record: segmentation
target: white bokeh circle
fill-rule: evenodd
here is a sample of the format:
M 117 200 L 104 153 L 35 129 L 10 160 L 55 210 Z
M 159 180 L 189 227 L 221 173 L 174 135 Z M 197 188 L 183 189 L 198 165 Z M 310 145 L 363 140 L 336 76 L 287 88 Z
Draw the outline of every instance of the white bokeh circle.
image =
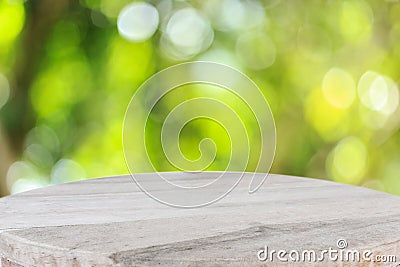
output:
M 154 34 L 158 27 L 159 23 L 159 16 L 158 12 L 156 8 L 150 4 L 143 2 L 136 2 L 128 5 L 123 8 L 118 17 L 117 27 L 119 32 L 122 37 L 130 41 L 135 42 L 140 42 L 144 41 L 148 39 Z

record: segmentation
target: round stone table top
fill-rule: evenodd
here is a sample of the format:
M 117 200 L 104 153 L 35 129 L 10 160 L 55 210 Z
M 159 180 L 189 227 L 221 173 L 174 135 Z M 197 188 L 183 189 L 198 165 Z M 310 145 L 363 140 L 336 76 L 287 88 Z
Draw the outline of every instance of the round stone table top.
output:
M 270 174 L 263 186 L 255 194 L 248 194 L 248 181 L 241 181 L 233 191 L 220 201 L 202 208 L 186 209 L 167 206 L 152 199 L 142 192 L 129 176 L 112 177 L 67 183 L 17 194 L 0 199 L 0 254 L 2 266 L 152 266 L 158 265 L 173 266 L 215 266 L 284 265 L 295 260 L 306 266 L 310 260 L 319 266 L 340 265 L 340 261 L 350 262 L 352 266 L 396 266 L 395 260 L 400 261 L 400 198 L 373 190 L 314 179 Z M 361 255 L 361 259 L 340 259 L 342 253 L 354 250 Z M 187 173 L 167 173 L 171 179 L 184 180 Z M 197 179 L 207 179 L 208 172 L 189 175 Z M 337 250 L 338 258 L 328 253 L 323 254 L 324 250 Z M 301 256 L 315 250 L 316 259 Z M 150 179 L 156 179 L 156 174 L 140 174 Z M 244 180 L 248 179 L 251 174 L 245 174 Z

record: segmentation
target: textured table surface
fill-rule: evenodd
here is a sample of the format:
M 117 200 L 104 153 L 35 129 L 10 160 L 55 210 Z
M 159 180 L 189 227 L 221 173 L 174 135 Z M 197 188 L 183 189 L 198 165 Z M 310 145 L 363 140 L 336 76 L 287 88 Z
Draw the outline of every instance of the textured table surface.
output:
M 283 264 L 276 258 L 273 263 L 259 261 L 257 253 L 266 246 L 275 250 L 320 251 L 331 248 L 338 249 L 337 242 L 340 238 L 347 241 L 346 249 L 371 250 L 374 255 L 395 255 L 400 263 L 400 198 L 372 190 L 313 179 L 270 174 L 264 185 L 254 194 L 247 194 L 248 183 L 244 180 L 227 196 L 218 202 L 202 208 L 190 209 L 173 208 L 159 203 L 150 198 L 139 189 L 129 176 L 96 179 L 59 185 L 31 191 L 0 199 L 0 254 L 3 266 L 151 266 L 159 265 L 174 266 L 215 266 L 232 265 L 237 266 L 264 265 L 273 266 Z M 397 266 L 396 263 L 356 262 L 352 266 Z M 321 265 L 341 266 L 341 262 L 325 260 Z M 185 173 L 169 173 L 176 180 L 185 179 Z M 199 179 L 207 178 L 207 173 L 198 174 Z M 150 180 L 155 174 L 147 174 Z M 309 264 L 303 262 L 295 266 Z

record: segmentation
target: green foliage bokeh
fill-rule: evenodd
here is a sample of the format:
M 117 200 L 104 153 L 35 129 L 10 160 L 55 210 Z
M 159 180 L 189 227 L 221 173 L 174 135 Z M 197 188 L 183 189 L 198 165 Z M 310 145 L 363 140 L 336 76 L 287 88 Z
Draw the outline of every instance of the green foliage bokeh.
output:
M 271 172 L 328 179 L 340 182 L 365 186 L 400 195 L 400 119 L 398 87 L 400 76 L 400 4 L 395 1 L 340 0 L 336 1 L 232 0 L 181 1 L 155 0 L 147 2 L 160 10 L 160 25 L 152 37 L 146 40 L 133 42 L 120 35 L 117 25 L 118 15 L 132 1 L 122 0 L 79 0 L 35 1 L 0 0 L 0 104 L 2 137 L 0 149 L 8 160 L 3 161 L 1 181 L 2 194 L 13 193 L 32 188 L 86 178 L 110 176 L 127 173 L 122 147 L 122 126 L 125 110 L 136 89 L 154 73 L 174 64 L 194 60 L 211 60 L 227 64 L 244 72 L 260 87 L 269 103 L 275 118 L 277 130 L 277 152 Z M 196 11 L 212 28 L 212 42 L 190 54 L 183 54 L 193 35 L 183 36 L 186 47 L 177 48 L 162 42 L 168 29 L 163 26 L 176 11 L 189 8 Z M 230 153 L 223 129 L 211 122 L 196 122 L 182 132 L 182 149 L 189 159 L 198 157 L 198 141 L 206 136 L 214 139 L 222 156 L 217 158 L 214 169 L 222 168 L 226 161 L 223 155 Z M 159 146 L 159 130 L 153 125 L 149 125 L 152 142 L 149 146 L 150 155 L 161 172 L 174 169 L 162 162 L 162 152 Z M 182 94 L 165 99 L 161 106 L 161 113 L 185 96 Z M 156 109 L 151 119 L 156 123 L 158 118 Z

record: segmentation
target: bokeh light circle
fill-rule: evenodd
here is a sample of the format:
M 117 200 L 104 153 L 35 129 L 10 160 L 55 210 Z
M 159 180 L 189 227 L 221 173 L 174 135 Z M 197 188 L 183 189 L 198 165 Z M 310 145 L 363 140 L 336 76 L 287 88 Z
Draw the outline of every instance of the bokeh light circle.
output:
M 160 43 L 161 48 L 165 55 L 176 60 L 182 60 L 191 58 L 196 55 L 205 50 L 211 45 L 214 39 L 214 33 L 212 28 L 206 17 L 202 15 L 199 11 L 191 7 L 185 7 L 187 8 L 180 9 L 174 12 L 169 19 L 165 27 L 164 32 L 161 38 Z
M 394 81 L 388 77 L 384 76 L 372 71 L 366 71 L 361 77 L 358 84 L 358 94 L 362 104 L 367 108 L 373 111 L 376 111 L 385 115 L 389 115 L 393 113 L 398 107 L 399 103 L 399 95 L 398 88 Z
M 130 4 L 123 8 L 119 15 L 117 24 L 120 35 L 126 39 L 133 42 L 139 42 L 144 41 L 148 39 L 154 34 L 157 29 L 159 22 L 159 15 L 157 9 L 153 6 L 147 3 L 143 2 L 136 2 L 131 4 Z
M 368 164 L 368 152 L 366 147 L 363 141 L 358 138 L 354 136 L 350 136 L 343 139 L 339 142 L 331 153 L 331 172 L 334 179 L 336 181 L 344 183 L 351 183 L 358 184 L 362 180 L 363 176 L 366 172 Z
M 337 108 L 344 109 L 348 108 L 352 105 L 356 95 L 356 86 L 354 80 L 350 74 L 344 70 L 339 68 L 331 68 L 326 74 L 323 80 L 322 91 L 323 89 L 323 94 L 327 101 L 333 106 Z

